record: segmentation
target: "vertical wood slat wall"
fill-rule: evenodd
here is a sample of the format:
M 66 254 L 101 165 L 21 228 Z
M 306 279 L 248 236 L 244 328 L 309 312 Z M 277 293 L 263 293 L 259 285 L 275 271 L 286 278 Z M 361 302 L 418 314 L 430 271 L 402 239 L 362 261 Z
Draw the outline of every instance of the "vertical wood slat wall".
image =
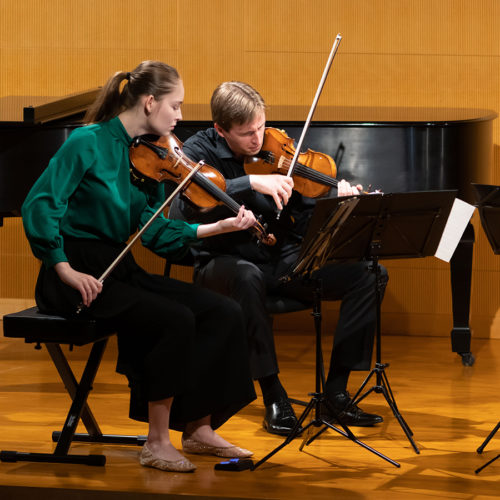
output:
M 344 36 L 319 103 L 326 106 L 401 106 L 500 109 L 500 3 L 496 0 L 315 0 L 119 0 L 0 0 L 0 97 L 11 95 L 58 96 L 99 86 L 116 70 L 130 70 L 143 59 L 160 59 L 178 68 L 184 79 L 187 104 L 207 104 L 215 86 L 223 80 L 244 80 L 258 88 L 269 105 L 310 105 L 335 35 L 339 32 Z M 448 335 L 452 325 L 448 265 L 432 258 L 417 260 L 387 262 L 391 278 L 383 306 L 383 329 L 386 334 Z M 476 232 L 470 324 L 476 337 L 500 338 L 500 259 L 492 253 L 476 214 L 473 219 Z M 39 263 L 31 255 L 19 219 L 6 219 L 0 231 L 0 314 L 31 300 Z M 488 182 L 500 185 L 500 127 L 495 119 L 493 135 L 494 148 Z M 163 272 L 163 261 L 139 247 L 134 252 L 140 262 L 153 272 Z M 190 271 L 177 268 L 176 276 L 189 280 Z

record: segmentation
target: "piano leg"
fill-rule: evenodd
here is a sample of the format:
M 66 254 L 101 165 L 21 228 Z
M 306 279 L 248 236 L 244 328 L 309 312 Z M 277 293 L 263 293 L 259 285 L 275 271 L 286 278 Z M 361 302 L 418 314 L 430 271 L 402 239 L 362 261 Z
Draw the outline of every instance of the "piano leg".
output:
M 472 269 L 473 246 L 475 237 L 474 232 L 474 227 L 469 223 L 450 262 L 453 318 L 453 328 L 451 332 L 451 337 L 452 351 L 458 353 L 462 358 L 462 365 L 471 367 L 474 363 L 475 359 L 470 350 L 471 340 L 471 333 L 469 325 L 469 319 Z

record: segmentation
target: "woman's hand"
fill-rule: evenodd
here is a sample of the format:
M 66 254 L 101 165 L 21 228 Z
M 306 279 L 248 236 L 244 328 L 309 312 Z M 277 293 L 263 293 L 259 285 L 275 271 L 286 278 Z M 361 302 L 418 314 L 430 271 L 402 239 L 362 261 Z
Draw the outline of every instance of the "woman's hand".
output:
M 290 197 L 291 197 L 294 184 L 293 179 L 290 177 L 278 174 L 270 174 L 266 175 L 250 175 L 249 178 L 250 184 L 253 190 L 264 194 L 272 196 L 276 205 L 279 210 L 282 210 L 284 205 L 286 205 Z
M 61 281 L 71 287 L 79 291 L 82 297 L 82 303 L 88 308 L 92 302 L 102 290 L 102 283 L 92 276 L 90 275 L 79 272 L 73 269 L 68 262 L 59 262 L 54 267 Z
M 197 234 L 198 238 L 202 238 L 219 234 L 247 229 L 255 225 L 256 219 L 253 213 L 241 206 L 237 215 L 237 216 L 224 219 L 212 224 L 205 224 L 198 226 Z
M 360 193 L 363 189 L 361 185 L 351 186 L 347 181 L 343 180 L 341 180 L 338 184 L 337 188 L 338 190 L 338 196 L 343 196 L 356 195 Z

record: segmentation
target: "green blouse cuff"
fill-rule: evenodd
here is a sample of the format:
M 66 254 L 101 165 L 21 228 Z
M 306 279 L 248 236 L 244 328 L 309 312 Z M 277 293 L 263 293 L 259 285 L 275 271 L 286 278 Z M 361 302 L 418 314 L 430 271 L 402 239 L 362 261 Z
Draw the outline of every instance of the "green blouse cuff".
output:
M 48 251 L 45 256 L 41 259 L 46 267 L 49 268 L 60 262 L 67 262 L 68 260 L 66 254 L 62 248 L 58 248 Z

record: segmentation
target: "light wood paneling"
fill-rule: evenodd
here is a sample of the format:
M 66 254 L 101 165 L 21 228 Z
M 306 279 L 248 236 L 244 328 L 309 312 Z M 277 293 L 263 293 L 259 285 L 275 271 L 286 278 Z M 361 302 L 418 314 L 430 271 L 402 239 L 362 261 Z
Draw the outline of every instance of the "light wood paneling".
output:
M 358 106 L 412 106 L 454 108 L 489 108 L 493 106 L 492 99 L 500 98 L 500 63 L 498 58 L 488 59 L 477 57 L 458 58 L 440 55 L 432 56 L 400 54 L 346 54 L 341 51 L 336 57 L 321 97 L 321 105 Z M 292 55 L 272 52 L 260 53 L 252 52 L 246 55 L 248 63 L 247 74 L 249 80 L 257 81 L 263 72 L 269 76 L 260 84 L 260 90 L 266 100 L 273 104 L 302 104 L 311 103 L 324 68 L 328 53 L 296 53 Z
M 35 95 L 58 96 L 102 86 L 111 75 L 116 71 L 133 69 L 141 61 L 147 59 L 156 59 L 170 61 L 172 65 L 176 65 L 176 51 L 159 49 L 151 50 L 97 49 L 80 49 L 58 48 L 48 51 L 42 48 L 11 49 L 2 59 L 4 67 L 16 84 L 2 89 L 2 95 Z M 79 63 L 75 68 L 75 57 Z
M 140 2 L 126 0 L 102 2 L 98 0 L 50 0 L 46 2 L 38 0 L 24 0 L 16 2 L 2 0 L 2 28 L 0 38 L 1 49 L 14 48 L 31 48 L 35 46 L 41 49 L 86 49 L 153 50 L 160 48 L 177 49 L 178 0 L 162 0 L 161 4 L 154 0 L 144 0 Z
M 2 16 L 0 20 L 0 44 L 4 74 L 10 77 L 0 79 L 0 95 L 62 95 L 102 85 L 114 71 L 133 69 L 143 59 L 161 59 L 177 66 L 177 0 L 162 0 L 160 9 L 158 2 L 147 0 L 136 2 L 131 0 L 102 2 L 95 0 L 63 0 L 44 2 L 37 0 L 24 0 L 19 2 L 2 1 Z
M 209 2 L 202 0 L 192 0 L 188 2 L 179 2 L 179 70 L 183 76 L 186 93 L 186 101 L 207 104 L 210 100 L 214 88 L 223 81 L 230 80 L 245 80 L 245 72 L 244 43 L 243 28 L 246 23 L 242 16 L 244 2 L 228 0 L 217 0 Z
M 467 0 L 442 0 L 438 3 L 433 0 L 353 0 L 349 2 L 326 0 L 292 0 L 288 1 L 248 0 L 245 4 L 246 50 L 265 53 L 274 52 L 311 53 L 320 52 L 327 53 L 336 34 L 340 32 L 345 39 L 342 43 L 342 52 L 348 54 L 410 54 L 476 56 L 500 56 L 500 35 L 497 24 L 500 17 L 500 4 L 495 0 L 484 0 L 473 3 Z
M 4 224 L 0 229 L 0 297 L 5 298 L 28 298 L 33 297 L 35 283 L 39 268 L 39 263 L 34 257 L 31 251 L 22 226 L 22 222 L 20 218 L 10 218 L 4 220 Z

